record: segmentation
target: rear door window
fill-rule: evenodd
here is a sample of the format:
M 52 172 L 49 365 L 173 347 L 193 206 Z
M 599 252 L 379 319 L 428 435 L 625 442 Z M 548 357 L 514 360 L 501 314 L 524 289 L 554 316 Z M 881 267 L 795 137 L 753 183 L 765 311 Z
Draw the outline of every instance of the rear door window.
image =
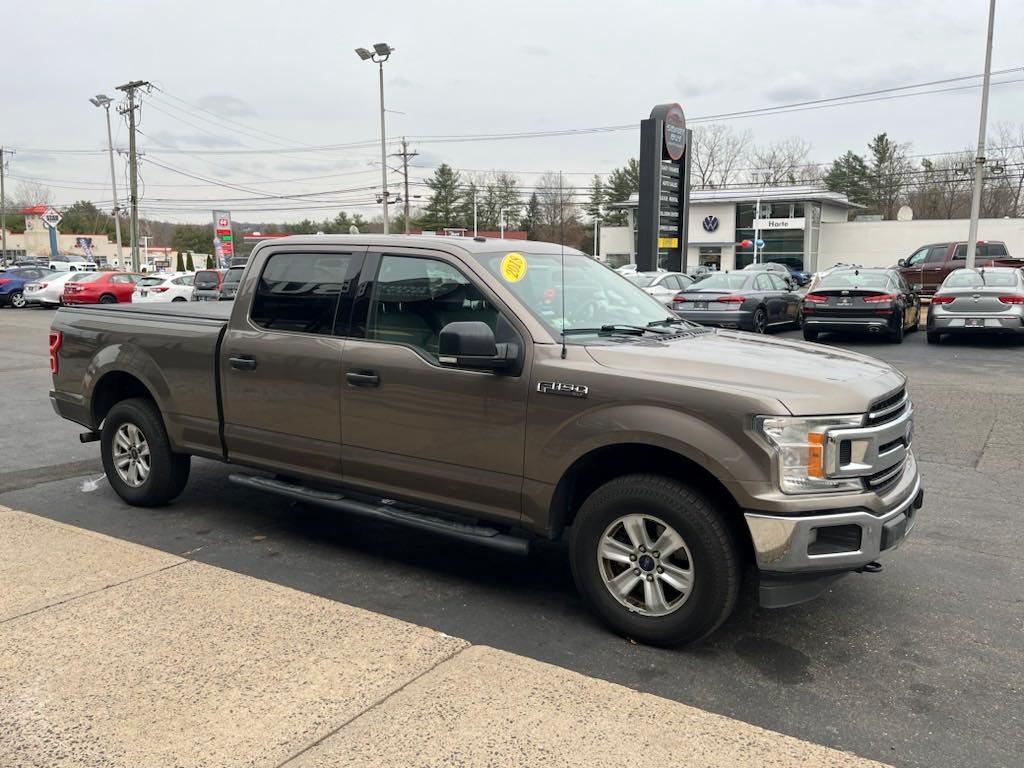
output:
M 333 332 L 335 317 L 342 299 L 350 300 L 353 272 L 357 270 L 362 257 L 352 252 L 306 253 L 282 252 L 270 256 L 258 281 L 250 315 L 252 323 L 269 330 L 328 335 Z

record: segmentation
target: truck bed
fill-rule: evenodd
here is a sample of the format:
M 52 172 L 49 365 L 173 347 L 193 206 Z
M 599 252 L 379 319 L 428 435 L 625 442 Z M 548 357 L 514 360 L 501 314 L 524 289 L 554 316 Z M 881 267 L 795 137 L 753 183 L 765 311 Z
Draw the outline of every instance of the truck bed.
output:
M 59 371 L 55 377 L 53 399 L 60 415 L 93 429 L 98 427 L 96 413 L 88 404 L 104 400 L 106 387 L 124 387 L 124 373 L 136 378 L 158 404 L 175 450 L 216 458 L 221 457 L 218 350 L 231 313 L 232 302 L 184 302 L 160 304 L 128 304 L 62 307 L 55 314 L 51 329 L 63 333 Z

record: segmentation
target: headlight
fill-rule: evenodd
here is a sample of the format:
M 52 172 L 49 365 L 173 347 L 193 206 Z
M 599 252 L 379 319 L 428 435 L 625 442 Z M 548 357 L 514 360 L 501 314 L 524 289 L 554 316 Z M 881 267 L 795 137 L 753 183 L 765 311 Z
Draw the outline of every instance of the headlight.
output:
M 779 478 L 780 490 L 789 494 L 862 490 L 863 486 L 858 479 L 830 479 L 826 477 L 828 443 L 825 435 L 830 428 L 859 427 L 862 423 L 862 416 L 803 417 L 783 417 L 769 416 L 756 418 L 756 427 L 772 447 Z

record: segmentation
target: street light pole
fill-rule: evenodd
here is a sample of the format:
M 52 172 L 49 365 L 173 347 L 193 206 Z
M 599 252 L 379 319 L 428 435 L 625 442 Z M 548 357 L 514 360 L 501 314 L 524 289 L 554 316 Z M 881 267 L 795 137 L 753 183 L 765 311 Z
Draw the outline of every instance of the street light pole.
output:
M 117 249 L 118 266 L 122 266 L 123 254 L 119 210 L 119 200 L 117 195 L 116 176 L 112 140 L 111 122 L 109 108 L 113 100 L 102 93 L 88 100 L 95 106 L 105 108 L 108 138 L 108 146 L 112 189 L 113 211 Z
M 383 64 L 395 49 L 386 43 L 377 43 L 372 46 L 374 51 L 363 48 L 354 49 L 362 61 L 370 60 L 379 65 L 380 126 L 381 132 L 381 156 L 383 219 L 383 233 L 388 235 L 390 230 L 389 217 L 389 205 L 387 181 L 385 108 L 384 103 L 384 87 Z
M 986 51 L 977 154 L 975 160 L 975 174 L 965 267 L 974 268 L 976 261 L 976 251 L 978 224 L 986 159 L 985 154 L 988 100 L 989 96 L 995 5 L 995 0 L 990 0 L 987 33 Z

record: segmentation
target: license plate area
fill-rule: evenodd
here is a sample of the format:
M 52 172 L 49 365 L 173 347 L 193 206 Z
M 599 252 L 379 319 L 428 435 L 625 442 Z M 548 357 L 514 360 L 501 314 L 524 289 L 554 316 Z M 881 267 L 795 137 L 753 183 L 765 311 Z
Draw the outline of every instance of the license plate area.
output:
M 694 301 L 694 310 L 707 310 L 708 306 L 708 301 Z
M 965 318 L 965 326 L 971 328 L 975 328 L 984 327 L 984 318 Z
M 148 291 L 144 289 L 140 289 L 139 294 L 141 297 L 145 297 L 148 295 Z
M 841 307 L 851 307 L 853 304 L 853 299 L 850 297 L 839 297 L 836 302 L 836 306 Z

